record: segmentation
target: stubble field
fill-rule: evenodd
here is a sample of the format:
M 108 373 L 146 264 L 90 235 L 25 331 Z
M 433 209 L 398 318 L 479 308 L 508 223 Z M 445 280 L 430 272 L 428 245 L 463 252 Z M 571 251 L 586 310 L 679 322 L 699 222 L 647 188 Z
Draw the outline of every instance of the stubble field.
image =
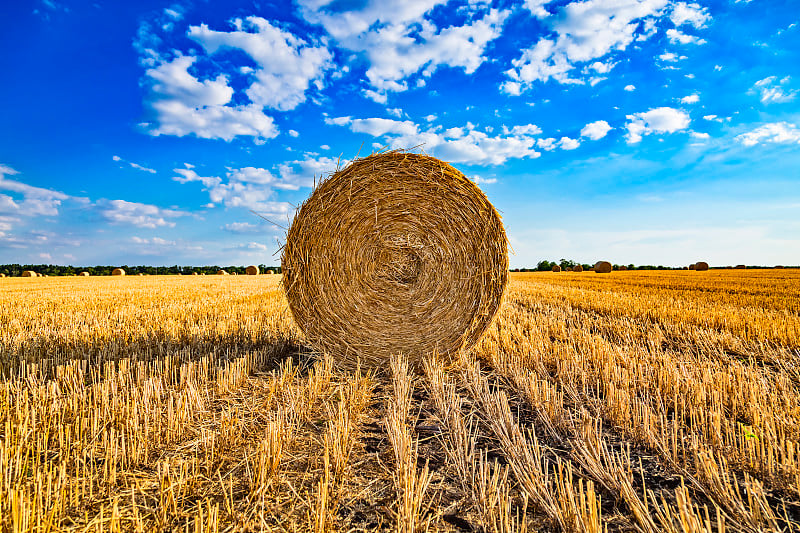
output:
M 512 274 L 503 305 L 493 325 L 475 348 L 455 361 L 428 360 L 421 368 L 409 368 L 400 355 L 380 369 L 340 368 L 333 359 L 309 352 L 293 323 L 276 276 L 235 276 L 0 279 L 0 531 L 487 531 L 787 531 L 800 529 L 800 270 L 730 270 L 726 271 L 653 271 Z

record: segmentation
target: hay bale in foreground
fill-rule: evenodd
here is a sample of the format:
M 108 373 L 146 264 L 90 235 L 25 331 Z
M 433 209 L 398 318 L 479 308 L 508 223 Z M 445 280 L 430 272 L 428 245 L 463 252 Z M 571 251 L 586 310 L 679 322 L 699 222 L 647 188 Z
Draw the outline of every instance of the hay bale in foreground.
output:
M 219 269 L 216 274 L 219 275 L 228 275 L 228 272 L 222 269 Z
M 709 266 L 708 263 L 700 261 L 695 264 L 695 270 L 698 271 L 705 271 L 709 270 Z
M 246 274 L 249 275 L 258 275 L 260 272 L 259 267 L 254 265 L 251 265 L 246 268 Z
M 606 261 L 598 261 L 594 266 L 594 271 L 597 273 L 610 273 L 612 270 L 612 266 L 610 262 Z
M 111 275 L 114 276 L 125 276 L 126 274 L 126 272 L 121 268 L 116 268 L 112 271 Z
M 489 326 L 499 306 L 508 278 L 507 238 L 499 215 L 480 188 L 453 167 L 433 157 L 394 151 L 358 159 L 320 183 L 299 210 L 288 232 L 282 258 L 282 283 L 294 320 L 305 334 L 307 342 L 316 349 L 330 353 L 342 364 L 385 365 L 391 354 L 402 353 L 414 364 L 434 352 L 446 357 L 472 346 Z
M 87 277 L 90 276 L 90 273 L 86 271 L 84 271 L 80 273 L 79 276 Z
M 583 268 L 582 265 L 576 265 L 573 269 L 574 272 L 583 272 Z
M 552 270 L 554 272 L 561 272 L 561 267 L 558 265 L 553 265 Z
M 27 271 L 23 271 L 21 277 L 36 277 L 38 276 L 36 272 L 28 270 Z

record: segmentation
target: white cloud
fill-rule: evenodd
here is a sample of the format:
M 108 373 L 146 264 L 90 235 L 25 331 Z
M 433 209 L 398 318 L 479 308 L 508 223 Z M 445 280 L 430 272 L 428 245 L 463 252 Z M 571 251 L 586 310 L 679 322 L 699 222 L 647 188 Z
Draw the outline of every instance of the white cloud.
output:
M 281 177 L 286 183 L 290 183 L 297 187 L 309 187 L 313 186 L 314 182 L 319 182 L 337 169 L 339 161 L 337 159 L 325 157 L 314 157 L 307 156 L 302 160 L 290 161 L 278 165 L 278 171 Z
M 561 7 L 558 15 L 545 18 L 555 36 L 541 39 L 533 46 L 524 50 L 521 56 L 512 62 L 514 68 L 506 71 L 510 80 L 503 84 L 503 90 L 510 94 L 516 94 L 536 81 L 544 82 L 552 78 L 561 83 L 584 83 L 582 79 L 571 75 L 576 63 L 593 62 L 613 52 L 623 51 L 638 37 L 646 38 L 655 32 L 654 20 L 663 15 L 668 0 L 588 0 L 566 4 Z
M 254 79 L 245 92 L 250 101 L 257 106 L 285 111 L 293 109 L 306 100 L 306 92 L 313 81 L 318 88 L 322 88 L 322 75 L 331 64 L 332 54 L 325 46 L 314 46 L 290 33 L 275 26 L 265 19 L 257 16 L 251 16 L 244 19 L 234 19 L 231 23 L 235 30 L 228 32 L 211 30 L 206 24 L 190 27 L 186 35 L 201 45 L 210 56 L 222 49 L 234 49 L 244 51 L 258 66 L 253 74 Z
M 670 52 L 666 52 L 658 56 L 662 61 L 671 62 L 675 62 L 682 58 L 681 57 L 674 53 Z
M 190 215 L 190 213 L 173 209 L 166 209 L 153 205 L 121 200 L 101 200 L 97 204 L 101 216 L 110 222 L 116 224 L 128 224 L 143 228 L 174 227 L 175 223 L 171 219 Z
M 288 133 L 291 137 L 295 137 L 295 138 L 299 136 L 299 132 L 295 131 L 297 130 L 290 129 L 288 132 Z
M 300 7 L 306 19 L 323 26 L 341 47 L 365 56 L 369 65 L 365 74 L 372 88 L 364 90 L 366 96 L 380 103 L 386 103 L 387 93 L 408 90 L 408 77 L 419 74 L 424 78 L 429 77 L 442 66 L 463 69 L 466 74 L 471 74 L 486 60 L 484 53 L 489 42 L 500 36 L 503 25 L 510 12 L 506 10 L 488 9 L 477 4 L 462 12 L 469 19 L 461 26 L 438 27 L 427 15 L 439 4 L 445 4 L 448 0 L 366 0 L 353 9 L 328 9 L 334 3 L 324 0 L 300 0 Z
M 541 138 L 537 139 L 536 146 L 541 149 L 547 151 L 551 151 L 555 149 L 557 144 L 557 139 L 551 137 L 549 138 Z
M 73 197 L 62 192 L 28 185 L 19 181 L 7 179 L 6 176 L 19 174 L 18 171 L 4 164 L 0 164 L 0 191 L 8 191 L 15 195 L 0 194 L 0 214 L 23 216 L 58 216 L 59 208 L 64 201 L 71 200 L 84 203 L 88 200 L 84 198 Z
M 540 131 L 535 125 L 518 126 L 517 133 L 512 129 L 505 134 L 492 137 L 484 131 L 479 131 L 469 124 L 464 128 L 452 128 L 441 133 L 439 127 L 430 127 L 426 130 L 421 130 L 419 126 L 409 121 L 394 121 L 390 119 L 353 119 L 348 116 L 325 120 L 330 124 L 348 126 L 352 131 L 366 133 L 375 137 L 383 137 L 391 148 L 405 149 L 421 145 L 425 151 L 443 159 L 458 163 L 483 164 L 497 165 L 511 159 L 540 157 L 540 153 L 535 150 L 536 139 L 532 136 Z
M 244 222 L 234 222 L 225 225 L 220 228 L 224 230 L 233 233 L 237 233 L 241 234 L 246 233 L 260 233 L 265 231 L 267 227 L 262 224 L 255 224 Z
M 680 102 L 684 104 L 693 104 L 699 102 L 699 95 L 696 93 L 689 95 L 680 99 Z
M 712 17 L 709 13 L 707 8 L 703 7 L 696 3 L 688 4 L 684 2 L 679 2 L 674 5 L 670 15 L 670 19 L 676 27 L 688 24 L 698 29 L 705 27 Z
M 752 131 L 737 136 L 736 140 L 747 146 L 753 146 L 762 143 L 796 143 L 800 144 L 800 129 L 796 125 L 785 122 L 779 122 L 775 123 L 768 123 L 761 126 Z
M 773 103 L 784 103 L 793 100 L 797 94 L 797 90 L 785 90 L 784 86 L 790 82 L 791 78 L 788 76 L 778 80 L 776 76 L 771 76 L 755 82 L 752 91 L 760 92 L 760 98 L 761 102 L 766 104 Z
M 149 238 L 151 239 L 135 236 L 130 239 L 134 244 L 145 245 L 168 246 L 173 246 L 177 244 L 176 241 L 172 241 L 157 237 Z
M 145 83 L 148 89 L 144 102 L 155 122 L 141 124 L 152 135 L 170 135 L 181 136 L 194 135 L 201 138 L 231 140 L 237 136 L 250 136 L 261 142 L 276 137 L 278 130 L 272 118 L 264 114 L 262 107 L 255 104 L 230 105 L 234 91 L 229 85 L 227 76 L 222 74 L 213 79 L 200 80 L 190 73 L 189 68 L 197 61 L 196 57 L 179 55 L 171 61 L 164 61 L 146 70 Z
M 207 189 L 218 185 L 223 181 L 218 177 L 207 177 L 199 176 L 196 171 L 195 171 L 190 168 L 178 168 L 172 170 L 180 176 L 175 176 L 171 179 L 180 183 L 199 182 L 203 184 Z
M 710 137 L 709 133 L 692 131 L 690 133 L 693 138 L 700 139 L 709 139 Z
M 668 107 L 658 107 L 645 112 L 627 115 L 628 122 L 627 127 L 628 133 L 626 137 L 629 144 L 637 143 L 641 141 L 643 135 L 647 135 L 655 133 L 671 133 L 688 128 L 690 121 L 689 115 L 684 111 Z
M 694 44 L 701 45 L 706 43 L 705 40 L 696 36 L 690 35 L 683 33 L 679 30 L 675 29 L 669 29 L 665 32 L 667 36 L 671 43 L 688 44 Z
M 574 139 L 567 137 L 563 137 L 558 141 L 559 147 L 563 150 L 572 150 L 577 149 L 580 145 L 580 140 Z
M 524 0 L 524 7 L 530 11 L 533 15 L 539 18 L 545 18 L 551 14 L 544 8 L 554 0 Z
M 594 140 L 598 140 L 606 136 L 608 132 L 612 129 L 608 123 L 602 119 L 585 125 L 580 132 L 581 136 Z
M 634 85 L 630 84 L 628 86 L 627 84 L 624 88 L 625 91 L 630 92 L 635 91 L 636 87 Z
M 128 161 L 124 159 L 117 155 L 112 156 L 112 160 L 116 162 L 120 162 L 128 164 L 131 167 L 135 169 L 155 174 L 156 170 L 141 165 L 134 162 Z
M 242 244 L 234 248 L 246 252 L 255 253 L 265 252 L 269 249 L 267 246 L 261 243 L 253 242 L 249 242 L 251 243 Z

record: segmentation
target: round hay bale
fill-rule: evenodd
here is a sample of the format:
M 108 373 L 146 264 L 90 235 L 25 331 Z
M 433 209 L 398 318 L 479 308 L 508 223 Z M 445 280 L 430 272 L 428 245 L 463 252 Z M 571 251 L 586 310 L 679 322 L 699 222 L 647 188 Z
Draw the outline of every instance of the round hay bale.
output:
M 566 267 L 565 270 L 567 272 L 571 272 L 573 271 L 573 267 Z
M 688 269 L 691 270 L 696 270 L 696 264 L 693 264 L 689 265 Z
M 356 160 L 321 183 L 298 211 L 289 230 L 281 260 L 282 282 L 294 320 L 305 334 L 307 342 L 317 350 L 333 354 L 337 361 L 350 366 L 357 361 L 370 366 L 385 365 L 391 354 L 403 353 L 413 365 L 434 352 L 447 358 L 475 344 L 489 326 L 499 306 L 508 278 L 507 238 L 499 215 L 481 190 L 453 166 L 429 156 L 393 151 Z
M 121 268 L 115 268 L 112 272 L 111 276 L 125 276 L 126 274 L 126 272 Z
M 144 276 L 144 273 L 138 273 L 138 276 Z
M 735 269 L 746 269 L 746 265 L 742 264 L 740 264 L 735 266 Z
M 558 265 L 553 265 L 552 270 L 554 272 L 561 272 L 561 267 Z
M 582 265 L 576 265 L 573 269 L 574 272 L 583 272 L 583 268 Z
M 695 270 L 698 271 L 705 271 L 709 270 L 709 266 L 708 263 L 700 261 L 695 264 Z
M 782 265 L 777 265 L 773 268 L 778 269 L 783 269 L 786 268 Z
M 82 271 L 79 275 L 80 276 L 86 277 L 90 276 L 90 273 L 86 271 Z
M 258 275 L 260 272 L 259 267 L 254 265 L 251 265 L 246 268 L 246 274 L 249 275 Z
M 624 265 L 621 265 L 619 268 L 620 271 L 627 271 L 628 269 L 628 267 Z
M 199 275 L 197 272 L 193 272 L 192 275 L 196 276 Z
M 219 269 L 216 274 L 219 275 L 228 275 L 228 272 L 222 269 Z
M 6 276 L 6 274 L 4 273 L 0 273 L 0 278 L 5 278 Z
M 610 273 L 612 270 L 612 266 L 610 262 L 606 261 L 598 261 L 594 266 L 594 271 L 597 273 Z
M 275 274 L 275 271 L 272 269 L 267 269 L 265 272 L 265 274 L 271 275 Z
M 24 277 L 36 277 L 38 276 L 36 272 L 28 270 L 24 271 L 23 271 L 21 276 Z

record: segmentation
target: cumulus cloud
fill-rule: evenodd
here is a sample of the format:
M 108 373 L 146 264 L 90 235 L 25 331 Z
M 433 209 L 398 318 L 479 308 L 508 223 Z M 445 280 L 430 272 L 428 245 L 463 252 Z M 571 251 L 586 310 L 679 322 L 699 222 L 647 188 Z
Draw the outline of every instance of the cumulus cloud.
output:
M 636 87 L 634 85 L 630 84 L 628 86 L 627 84 L 624 88 L 625 91 L 630 92 L 635 91 Z
M 540 157 L 540 153 L 535 150 L 536 140 L 535 135 L 541 131 L 536 125 L 523 125 L 512 128 L 502 135 L 490 136 L 487 132 L 478 130 L 469 123 L 463 128 L 453 128 L 443 131 L 435 127 L 422 128 L 410 121 L 396 121 L 389 119 L 353 119 L 349 117 L 337 117 L 326 121 L 331 124 L 349 127 L 352 131 L 366 133 L 374 137 L 383 137 L 391 148 L 406 148 L 423 144 L 426 151 L 446 160 L 461 163 L 497 165 L 511 159 Z
M 701 45 L 707 42 L 703 39 L 693 35 L 686 34 L 677 29 L 671 28 L 666 31 L 666 34 L 670 42 L 677 44 L 694 44 Z
M 166 135 L 182 136 L 193 135 L 201 138 L 231 140 L 238 136 L 250 136 L 262 142 L 277 136 L 279 131 L 272 118 L 264 114 L 262 107 L 256 104 L 231 104 L 234 92 L 226 75 L 220 74 L 214 79 L 200 80 L 189 72 L 189 68 L 196 62 L 197 57 L 179 55 L 170 61 L 165 61 L 146 70 L 144 85 L 148 88 L 145 103 L 154 121 L 141 124 L 153 136 Z
M 339 162 L 337 159 L 326 157 L 316 157 L 306 156 L 305 159 L 285 162 L 278 165 L 278 171 L 281 177 L 286 183 L 290 183 L 297 187 L 312 187 L 314 183 L 319 181 L 337 169 Z
M 775 123 L 767 123 L 749 132 L 737 136 L 736 140 L 744 145 L 749 147 L 762 143 L 771 143 L 800 144 L 800 128 L 793 124 L 786 122 L 777 122 Z
M 260 224 L 256 224 L 244 222 L 235 222 L 229 223 L 220 228 L 224 230 L 233 233 L 241 234 L 252 233 L 260 233 L 264 232 L 267 228 L 267 226 Z
M 127 201 L 119 200 L 102 200 L 97 203 L 100 215 L 108 221 L 114 224 L 121 224 L 132 225 L 137 227 L 154 229 L 160 227 L 174 227 L 175 223 L 171 219 L 190 215 L 190 213 L 174 209 L 165 209 L 154 205 Z
M 580 140 L 570 138 L 565 136 L 560 139 L 558 143 L 559 147 L 564 150 L 572 150 L 577 149 L 580 145 Z
M 244 19 L 234 19 L 231 23 L 235 30 L 229 32 L 212 30 L 205 24 L 190 27 L 187 36 L 201 45 L 208 54 L 212 55 L 223 49 L 243 50 L 258 66 L 252 74 L 253 81 L 245 92 L 250 101 L 258 106 L 285 111 L 293 109 L 306 100 L 306 93 L 313 81 L 321 89 L 323 72 L 331 65 L 332 54 L 324 45 L 315 46 L 257 16 L 251 16 Z
M 668 0 L 587 0 L 582 2 L 574 2 L 561 6 L 557 16 L 550 16 L 544 19 L 551 29 L 552 35 L 541 39 L 531 47 L 524 50 L 521 56 L 512 62 L 514 68 L 507 71 L 508 81 L 503 84 L 502 89 L 509 94 L 517 94 L 537 81 L 545 82 L 552 79 L 560 83 L 584 83 L 583 79 L 573 74 L 576 64 L 593 62 L 613 52 L 623 51 L 638 38 L 647 38 L 655 32 L 655 20 L 664 15 Z M 534 13 L 544 14 L 543 7 L 534 5 Z
M 759 94 L 761 102 L 766 104 L 773 103 L 784 103 L 793 100 L 797 94 L 797 90 L 788 90 L 784 87 L 790 82 L 791 78 L 787 76 L 779 80 L 776 76 L 771 76 L 756 82 L 751 91 Z
M 580 132 L 581 136 L 594 140 L 598 140 L 606 136 L 608 132 L 613 128 L 604 120 L 599 120 L 585 125 Z
M 677 28 L 685 24 L 691 25 L 695 28 L 700 29 L 705 27 L 712 17 L 709 13 L 707 8 L 703 7 L 696 3 L 689 4 L 685 2 L 679 2 L 674 5 L 670 14 L 670 19 Z
M 643 136 L 655 133 L 671 133 L 687 129 L 690 123 L 689 115 L 684 111 L 668 107 L 658 107 L 645 112 L 631 114 L 626 117 L 629 121 L 626 125 L 628 132 L 626 139 L 629 144 L 637 143 L 641 141 Z
M 680 102 L 684 104 L 693 104 L 699 102 L 699 95 L 696 93 L 689 95 L 680 99 Z
M 504 22 L 510 13 L 508 10 L 488 9 L 476 3 L 463 13 L 468 19 L 461 25 L 439 26 L 427 15 L 438 5 L 445 4 L 448 0 L 368 0 L 358 3 L 357 7 L 348 9 L 332 2 L 316 0 L 300 0 L 301 11 L 307 20 L 322 25 L 341 47 L 364 56 L 369 64 L 366 75 L 371 88 L 364 91 L 366 96 L 381 103 L 386 103 L 387 93 L 407 90 L 409 86 L 407 79 L 419 73 L 418 86 L 424 85 L 424 80 L 441 67 L 462 68 L 467 75 L 473 73 L 486 59 L 484 55 L 488 43 L 500 36 Z

